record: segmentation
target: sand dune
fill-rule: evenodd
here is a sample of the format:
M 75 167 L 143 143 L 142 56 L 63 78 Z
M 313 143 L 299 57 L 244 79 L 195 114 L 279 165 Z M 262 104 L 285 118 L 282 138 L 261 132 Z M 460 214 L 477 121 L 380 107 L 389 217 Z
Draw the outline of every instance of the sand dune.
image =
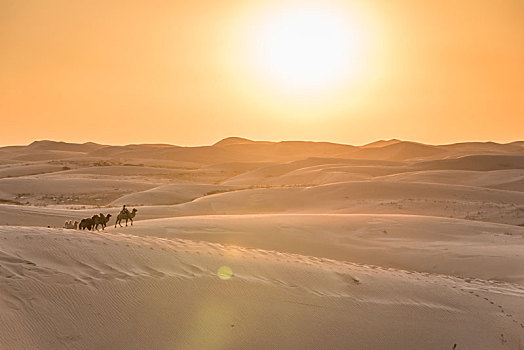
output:
M 355 146 L 331 143 L 329 142 L 315 142 L 293 141 L 283 141 L 279 142 L 261 142 L 246 144 L 239 144 L 237 143 L 218 146 L 224 149 L 246 154 L 261 159 L 276 159 L 282 161 L 289 161 L 313 157 L 327 157 L 340 154 L 341 153 L 356 150 Z
M 393 139 L 357 146 L 320 142 L 271 142 L 229 137 L 210 146 L 188 147 L 160 144 L 116 146 L 39 141 L 26 146 L 0 147 L 0 349 L 276 349 L 519 349 L 524 342 L 524 148 L 521 141 L 505 144 L 471 142 L 449 145 L 427 145 Z M 100 213 L 113 215 L 104 232 L 57 229 L 67 221 L 85 218 Z M 122 205 L 138 209 L 133 226 L 113 227 Z
M 520 179 L 516 180 L 502 183 L 489 186 L 489 187 L 497 189 L 513 191 L 517 191 L 524 192 L 524 179 Z
M 400 142 L 402 141 L 395 139 L 391 139 L 389 140 L 382 140 L 371 142 L 360 147 L 365 148 L 371 148 L 387 146 L 393 144 Z
M 178 148 L 178 146 L 164 145 L 149 145 L 143 144 L 141 145 L 113 146 L 105 146 L 92 151 L 88 154 L 92 157 L 110 157 L 114 158 L 118 157 L 127 158 L 149 158 L 153 152 L 157 152 L 162 151 L 167 149 Z
M 0 178 L 12 177 L 16 177 L 41 174 L 46 173 L 59 171 L 63 171 L 64 167 L 60 165 L 56 164 L 51 164 L 47 163 L 25 164 L 13 164 L 6 166 L 0 167 Z
M 413 167 L 419 170 L 461 170 L 482 171 L 486 171 L 510 169 L 524 169 L 524 155 L 476 155 L 474 156 L 467 156 L 450 159 L 444 159 L 422 162 L 421 162 Z
M 369 147 L 369 145 L 358 150 L 348 155 L 352 158 L 377 159 L 402 161 L 411 159 L 429 157 L 443 154 L 448 152 L 436 146 L 425 145 L 413 142 L 399 141 L 398 142 L 388 143 L 380 147 Z
M 104 146 L 89 142 L 82 144 L 69 143 L 43 140 L 45 141 L 36 141 L 26 146 L 14 146 L 0 147 L 0 158 L 36 161 L 41 160 L 58 159 L 62 159 L 70 157 L 77 157 L 97 149 Z
M 78 152 L 65 151 L 49 150 L 44 150 L 46 151 L 30 152 L 21 154 L 11 158 L 11 159 L 21 161 L 32 161 L 53 160 L 57 160 L 75 158 L 79 157 L 84 155 L 84 153 Z
M 136 192 L 119 198 L 111 203 L 111 205 L 120 206 L 124 204 L 139 205 L 170 205 L 188 202 L 200 197 L 216 193 L 232 191 L 239 188 L 236 186 L 222 186 L 202 184 L 175 184 L 173 185 L 164 185 L 140 192 Z
M 206 165 L 201 168 L 202 169 L 213 171 L 221 171 L 236 172 L 241 173 L 249 171 L 256 169 L 271 166 L 279 164 L 275 162 L 227 162 L 225 163 L 217 163 Z
M 141 191 L 155 186 L 151 184 L 143 182 L 112 179 L 61 178 L 29 177 L 20 177 L 16 178 L 6 178 L 0 179 L 0 196 L 6 199 L 19 201 L 22 203 L 28 202 L 32 204 L 88 204 L 105 205 L 127 193 L 134 191 Z
M 71 170 L 67 171 L 66 175 L 73 174 L 88 174 L 97 175 L 120 176 L 145 176 L 152 177 L 150 176 L 169 174 L 177 173 L 179 170 L 175 169 L 157 168 L 153 167 L 141 166 L 100 166 L 98 167 L 88 167 Z
M 501 144 L 493 142 L 462 142 L 464 143 L 459 143 L 444 145 L 439 146 L 440 148 L 451 151 L 456 155 L 460 154 L 464 155 L 469 154 L 478 154 L 501 153 L 522 153 L 522 146 L 517 142 L 505 144 Z
M 322 158 L 315 157 L 281 164 L 274 164 L 257 168 L 227 179 L 224 184 L 250 185 L 257 184 L 283 184 L 313 184 L 330 183 L 329 179 L 320 179 L 319 177 L 324 175 L 333 176 L 334 173 L 347 175 L 352 180 L 356 178 L 364 178 L 368 176 L 374 176 L 392 174 L 408 170 L 403 168 L 402 163 L 390 161 L 372 160 L 345 159 L 339 158 Z M 308 172 L 314 172 L 317 174 L 305 174 Z M 330 181 L 333 182 L 341 182 L 339 181 Z
M 368 167 L 357 167 L 323 166 L 318 166 L 292 171 L 282 176 L 259 179 L 253 178 L 250 182 L 247 176 L 240 178 L 227 180 L 226 183 L 245 183 L 243 184 L 253 183 L 263 185 L 310 185 L 327 184 L 340 182 L 344 182 L 368 180 L 371 176 L 365 172 L 363 168 L 370 168 Z M 372 168 L 376 171 L 375 167 Z
M 344 214 L 259 214 L 251 215 L 196 216 L 142 221 L 124 231 L 129 234 L 161 237 L 172 239 L 177 238 L 237 245 L 361 263 L 408 270 L 519 283 L 524 285 L 524 228 L 510 225 L 492 224 L 462 220 L 410 215 Z
M 98 144 L 92 142 L 88 142 L 81 144 L 69 143 L 56 141 L 46 140 L 36 141 L 31 143 L 27 148 L 42 150 L 55 150 L 62 151 L 81 152 L 85 153 L 90 152 L 105 146 Z
M 308 187 L 290 187 L 247 189 L 208 196 L 176 206 L 157 208 L 142 208 L 143 215 L 154 217 L 225 214 L 289 213 L 377 213 L 410 214 L 465 218 L 502 223 L 517 224 L 523 223 L 522 210 L 524 203 L 524 193 L 464 186 L 417 183 L 399 183 L 384 181 L 356 181 Z
M 271 213 L 345 213 L 411 214 L 442 217 L 448 217 L 517 225 L 523 224 L 524 193 L 484 188 L 444 184 L 412 183 L 385 181 L 356 181 L 308 187 L 286 187 L 241 189 L 196 185 L 168 185 L 161 187 L 144 184 L 136 184 L 148 192 L 138 192 L 136 188 L 134 193 L 122 198 L 118 191 L 114 192 L 113 205 L 118 206 L 125 203 L 136 205 L 148 200 L 154 204 L 140 206 L 138 220 L 184 216 L 207 215 L 225 215 Z M 16 213 L 20 208 L 16 206 L 0 206 L 0 222 L 6 222 L 12 225 L 62 225 L 64 220 L 80 218 L 104 211 L 114 215 L 118 213 L 119 207 L 99 209 L 98 208 L 79 210 L 23 207 L 23 211 L 31 216 L 25 219 Z M 98 180 L 100 186 L 117 186 L 114 182 Z M 162 205 L 161 201 L 185 201 L 177 205 Z M 118 184 L 120 190 L 129 186 L 125 181 Z M 95 196 L 96 188 L 92 188 L 94 192 L 85 196 Z M 74 181 L 69 185 L 75 187 L 79 183 Z M 60 191 L 65 194 L 67 190 L 61 187 Z M 104 201 L 112 199 L 108 197 L 102 197 Z M 190 199 L 200 195 L 204 195 L 194 200 Z M 4 179 L 21 181 L 26 179 Z M 61 182 L 56 182 L 56 186 L 62 186 Z M 211 194 L 225 190 L 227 192 Z
M 263 141 L 256 141 L 245 138 L 237 137 L 227 137 L 213 144 L 213 146 L 226 146 L 236 144 L 270 144 L 273 142 Z
M 255 161 L 290 161 L 304 159 L 310 157 L 354 158 L 363 159 L 406 160 L 441 157 L 462 156 L 485 154 L 517 154 L 522 152 L 522 146 L 517 142 L 505 144 L 473 142 L 444 145 L 426 145 L 418 143 L 397 140 L 381 141 L 358 147 L 349 145 L 324 142 L 287 141 L 279 142 L 255 141 L 239 138 L 226 138 L 211 146 L 195 147 L 184 147 L 162 144 L 145 144 L 121 146 L 108 146 L 91 143 L 77 144 L 49 141 L 37 141 L 27 146 L 9 146 L 0 148 L 0 158 L 7 159 L 13 159 L 17 157 L 31 157 L 30 153 L 41 152 L 38 156 L 34 155 L 33 158 L 48 159 L 57 159 L 67 156 L 68 152 L 73 156 L 81 154 L 92 157 L 120 158 L 133 159 L 158 159 L 206 164 L 224 162 Z
M 524 179 L 524 169 L 513 169 L 509 170 L 479 171 L 443 170 L 409 172 L 391 175 L 374 179 L 377 180 L 398 181 L 405 182 L 421 182 L 434 183 L 451 184 L 469 186 L 488 187 L 512 190 L 511 188 L 518 190 L 518 182 Z M 504 187 L 506 184 L 507 188 L 500 188 L 500 186 Z
M 228 184 L 247 185 L 251 184 L 262 185 L 312 185 L 327 184 L 339 182 L 361 181 L 373 177 L 400 173 L 398 172 L 408 171 L 408 169 L 402 167 L 384 166 L 350 166 L 331 164 L 307 167 L 294 170 L 281 174 L 268 172 L 269 169 L 263 168 L 227 179 L 223 184 Z
M 409 349 L 459 347 L 481 349 L 517 349 L 523 339 L 524 291 L 521 286 L 445 276 L 415 273 L 297 255 L 181 240 L 168 240 L 119 234 L 85 234 L 69 231 L 35 228 L 14 227 L 1 229 L 0 303 L 2 307 L 0 345 L 4 348 L 124 348 L 128 349 L 207 348 L 231 349 L 284 347 L 291 349 L 345 348 L 349 346 L 361 349 L 396 348 Z M 229 267 L 233 277 L 223 280 L 216 274 L 223 265 Z M 227 268 L 219 276 L 230 277 Z

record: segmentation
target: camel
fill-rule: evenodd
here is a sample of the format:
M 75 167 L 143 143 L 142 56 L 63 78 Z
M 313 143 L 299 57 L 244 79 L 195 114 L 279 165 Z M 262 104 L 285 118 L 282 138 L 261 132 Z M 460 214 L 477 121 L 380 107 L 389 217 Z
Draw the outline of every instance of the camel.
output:
M 94 229 L 94 220 L 91 218 L 86 218 L 81 220 L 79 226 L 78 226 L 80 230 L 85 230 L 83 229 L 91 230 L 93 227 Z
M 124 210 L 119 213 L 116 219 L 115 226 L 116 228 L 118 223 L 119 226 L 122 227 L 121 222 L 124 218 L 126 221 L 126 227 L 129 219 L 131 221 L 131 225 L 133 225 L 133 218 L 135 217 L 137 210 L 136 208 L 132 208 L 134 209 L 130 212 L 127 210 L 124 211 Z
M 112 215 L 111 214 L 107 214 L 105 217 L 103 213 L 98 214 L 100 215 L 95 215 L 92 217 L 94 224 L 94 229 L 98 230 L 98 226 L 101 225 L 102 229 L 103 230 L 104 230 Z
M 64 225 L 64 228 L 69 229 L 77 229 L 78 227 L 78 221 L 73 222 L 72 220 L 68 220 L 70 221 L 66 221 Z

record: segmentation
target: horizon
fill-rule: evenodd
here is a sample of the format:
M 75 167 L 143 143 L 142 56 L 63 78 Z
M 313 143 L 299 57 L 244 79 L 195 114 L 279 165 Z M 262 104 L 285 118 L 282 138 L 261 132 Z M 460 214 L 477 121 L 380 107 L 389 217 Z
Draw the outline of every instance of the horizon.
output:
M 34 143 L 41 142 L 50 142 L 72 144 L 96 144 L 106 146 L 118 146 L 141 145 L 161 145 L 183 147 L 198 147 L 213 146 L 224 140 L 231 139 L 244 139 L 248 141 L 259 142 L 268 142 L 272 143 L 291 142 L 318 143 L 327 143 L 345 145 L 357 147 L 362 147 L 377 142 L 386 141 L 384 142 L 394 141 L 419 144 L 434 146 L 441 146 L 466 143 L 491 143 L 505 145 L 524 141 L 524 139 L 517 139 L 506 142 L 498 142 L 490 140 L 470 140 L 445 143 L 428 143 L 417 141 L 394 138 L 386 139 L 379 139 L 361 144 L 357 144 L 341 142 L 337 142 L 326 140 L 300 140 L 296 139 L 278 140 L 263 140 L 255 139 L 239 136 L 228 136 L 207 144 L 199 144 L 189 145 L 173 143 L 157 142 L 135 142 L 118 144 L 116 143 L 104 143 L 92 141 L 81 141 L 79 142 L 73 141 L 46 139 L 40 139 L 31 141 L 25 144 L 0 144 L 0 148 L 14 146 L 18 147 L 29 146 Z

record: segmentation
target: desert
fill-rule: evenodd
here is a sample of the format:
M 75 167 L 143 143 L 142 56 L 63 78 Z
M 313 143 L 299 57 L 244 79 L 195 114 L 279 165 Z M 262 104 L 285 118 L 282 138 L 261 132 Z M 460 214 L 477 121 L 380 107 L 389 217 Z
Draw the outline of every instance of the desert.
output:
M 524 0 L 396 1 L 342 0 L 150 0 L 0 0 L 0 350 L 510 350 L 524 350 Z
M 25 146 L 0 148 L 0 259 L 1 347 L 6 348 L 244 349 L 248 348 L 461 349 L 521 349 L 524 337 L 524 144 L 468 143 L 436 146 L 396 140 L 361 146 L 308 142 L 262 142 L 238 138 L 228 138 L 207 147 L 183 147 L 164 145 L 117 146 L 40 141 Z M 100 214 L 112 214 L 105 228 L 65 229 L 64 223 Z M 122 206 L 137 210 L 132 223 L 114 225 Z

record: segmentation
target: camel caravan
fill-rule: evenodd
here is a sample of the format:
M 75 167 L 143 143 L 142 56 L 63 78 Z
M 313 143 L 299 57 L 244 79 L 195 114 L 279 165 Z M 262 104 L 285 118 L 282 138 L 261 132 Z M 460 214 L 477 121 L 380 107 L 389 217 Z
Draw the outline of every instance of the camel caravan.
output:
M 109 220 L 112 215 L 111 214 L 107 214 L 107 216 L 103 216 L 105 215 L 101 213 L 88 218 L 82 219 L 79 224 L 79 229 L 82 230 L 86 229 L 89 230 L 97 230 L 98 232 L 98 227 L 99 225 L 103 228 L 101 229 L 104 230 Z
M 81 222 L 69 220 L 64 223 L 64 228 L 69 229 L 90 230 L 99 230 L 99 226 L 104 230 L 112 216 L 111 214 L 104 215 L 103 213 L 99 213 L 89 218 L 85 218 L 80 221 Z M 119 224 L 122 228 L 122 221 L 125 220 L 125 225 L 128 226 L 128 220 L 133 226 L 133 218 L 135 217 L 138 210 L 134 207 L 130 212 L 124 205 L 123 208 L 117 216 L 115 224 L 115 229 Z

